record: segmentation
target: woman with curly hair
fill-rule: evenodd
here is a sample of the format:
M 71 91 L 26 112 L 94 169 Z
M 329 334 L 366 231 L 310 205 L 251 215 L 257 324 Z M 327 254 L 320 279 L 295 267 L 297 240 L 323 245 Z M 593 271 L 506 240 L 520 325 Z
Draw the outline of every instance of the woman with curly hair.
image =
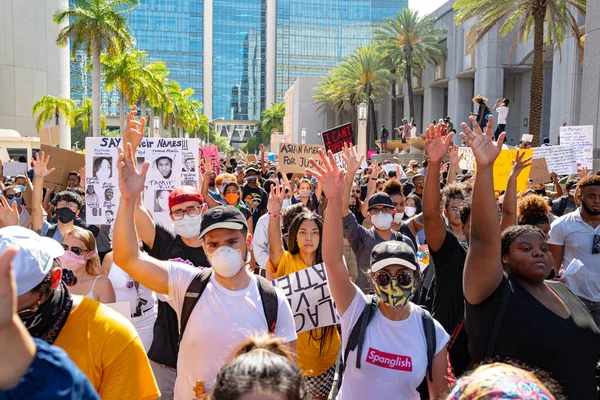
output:
M 280 226 L 281 211 L 284 195 L 284 188 L 277 183 L 276 187 L 272 187 L 268 203 L 269 221 L 268 235 L 269 241 L 269 260 L 267 264 L 267 277 L 277 278 L 297 272 L 322 263 L 322 251 L 321 240 L 323 229 L 323 220 L 319 215 L 313 212 L 303 212 L 296 216 L 289 227 L 288 240 L 288 251 L 284 250 Z M 333 325 L 323 328 L 318 328 L 299 333 L 297 341 L 298 364 L 303 373 L 306 393 L 310 399 L 327 399 L 332 387 L 338 351 L 341 343 L 338 332 Z
M 532 225 L 538 227 L 544 234 L 547 241 L 549 236 L 551 220 L 549 216 L 551 215 L 551 209 L 548 205 L 548 203 L 544 197 L 537 195 L 531 195 L 519 199 L 517 203 L 517 225 Z

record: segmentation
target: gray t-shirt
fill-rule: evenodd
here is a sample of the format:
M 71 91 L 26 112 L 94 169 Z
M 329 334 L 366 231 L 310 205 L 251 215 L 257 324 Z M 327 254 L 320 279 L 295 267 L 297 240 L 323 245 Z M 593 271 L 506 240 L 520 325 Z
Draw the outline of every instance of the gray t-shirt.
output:
M 357 285 L 364 293 L 368 293 L 374 290 L 371 280 L 366 273 L 370 270 L 370 255 L 373 248 L 376 244 L 386 241 L 375 232 L 374 228 L 367 229 L 358 223 L 354 214 L 350 213 L 343 218 L 343 222 L 344 234 L 355 254 L 358 268 L 358 274 Z M 416 254 L 416 250 L 410 238 L 398 232 L 392 230 L 392 236 L 390 240 L 403 241 L 411 247 Z

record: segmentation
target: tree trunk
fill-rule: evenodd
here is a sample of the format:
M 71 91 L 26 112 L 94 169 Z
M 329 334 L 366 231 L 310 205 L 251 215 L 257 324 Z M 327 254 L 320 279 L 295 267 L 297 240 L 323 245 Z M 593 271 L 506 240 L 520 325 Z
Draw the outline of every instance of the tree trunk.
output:
M 146 111 L 145 96 L 141 96 L 140 99 L 140 104 L 141 116 L 143 119 L 146 115 Z
M 150 107 L 149 112 L 149 117 L 147 122 L 146 120 L 146 125 L 148 134 L 147 137 L 154 137 L 154 108 L 152 107 Z
M 160 121 L 159 126 L 159 131 L 160 137 L 164 137 L 164 123 L 165 125 L 164 113 L 161 112 L 161 113 L 159 117 Z
M 533 11 L 534 23 L 534 58 L 532 68 L 532 72 L 530 92 L 530 105 L 529 128 L 529 134 L 533 135 L 532 147 L 538 147 L 541 142 L 541 121 L 543 106 L 544 59 L 543 61 L 544 37 L 544 23 L 546 12 L 546 8 L 541 6 Z
M 60 132 L 59 121 L 60 114 L 58 110 L 58 109 L 56 109 L 55 114 L 55 124 L 58 128 L 59 126 L 59 130 Z
M 123 135 L 125 131 L 125 99 L 126 101 L 125 96 L 123 92 L 120 92 L 120 116 L 119 120 L 120 128 L 120 134 Z
M 371 120 L 371 124 L 373 133 L 371 136 L 371 142 L 369 143 L 369 147 L 370 149 L 374 149 L 376 147 L 375 142 L 378 130 L 377 129 L 377 124 L 375 110 L 374 101 L 371 99 L 369 99 L 369 117 Z
M 92 131 L 94 137 L 100 137 L 101 135 L 100 123 L 101 95 L 101 71 L 100 58 L 101 50 L 100 45 L 96 40 L 92 45 L 93 60 L 92 69 Z
M 397 114 L 396 107 L 396 82 L 394 81 L 392 82 L 391 95 L 391 124 L 390 128 L 391 138 L 393 141 L 394 137 L 394 130 L 396 127 L 396 112 Z
M 414 120 L 415 115 L 414 108 L 413 88 L 412 85 L 412 71 L 411 67 L 407 62 L 406 74 L 405 78 L 407 83 L 407 94 L 409 101 L 409 116 L 411 120 Z
M 92 126 L 92 116 L 89 112 L 88 114 L 88 124 L 87 135 L 91 137 L 93 135 Z
M 352 129 L 354 133 L 355 141 L 354 143 L 358 144 L 358 114 L 357 110 L 355 106 L 351 106 L 350 113 L 350 121 Z

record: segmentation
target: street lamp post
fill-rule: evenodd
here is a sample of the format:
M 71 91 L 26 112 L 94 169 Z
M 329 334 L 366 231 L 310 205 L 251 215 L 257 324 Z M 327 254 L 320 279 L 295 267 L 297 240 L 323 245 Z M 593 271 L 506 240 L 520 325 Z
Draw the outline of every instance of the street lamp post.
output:
M 358 155 L 364 154 L 366 157 L 367 147 L 367 131 L 368 107 L 366 103 L 362 103 L 357 106 L 359 127 L 358 128 Z
M 153 137 L 156 138 L 160 137 L 159 131 L 160 125 L 160 117 L 156 116 L 153 119 Z
M 306 137 L 307 133 L 305 128 L 302 128 L 301 131 L 301 144 L 306 144 Z

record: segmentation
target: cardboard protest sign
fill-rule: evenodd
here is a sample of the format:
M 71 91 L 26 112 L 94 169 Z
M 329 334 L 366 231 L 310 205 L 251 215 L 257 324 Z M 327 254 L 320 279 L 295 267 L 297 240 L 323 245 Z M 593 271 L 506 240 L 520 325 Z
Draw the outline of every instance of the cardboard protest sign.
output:
M 306 168 L 312 168 L 309 162 L 311 158 L 318 162 L 319 165 L 323 165 L 318 155 L 318 150 L 323 148 L 323 146 L 317 145 L 298 144 L 290 143 L 279 143 L 279 161 L 280 171 L 283 173 L 298 173 L 305 174 Z
M 476 161 L 471 148 L 469 147 L 459 147 L 458 152 L 459 155 L 462 155 L 462 158 L 459 163 L 459 169 L 475 170 L 476 165 Z
M 331 151 L 334 155 L 334 157 L 339 168 L 344 169 L 346 168 L 345 163 L 342 158 L 343 144 L 355 144 L 351 124 L 348 123 L 320 133 L 323 140 L 326 152 Z
M 543 184 L 547 183 L 551 180 L 546 161 L 544 158 L 538 158 L 532 160 L 530 172 L 529 177 L 532 181 L 533 184 Z
M 27 163 L 15 162 L 6 162 L 4 163 L 3 164 L 3 175 L 6 176 L 13 177 L 19 175 L 26 174 L 28 168 L 27 167 Z
M 494 186 L 494 190 L 506 190 L 507 183 L 512 169 L 513 163 L 516 158 L 517 152 L 525 152 L 524 159 L 533 155 L 533 149 L 523 150 L 508 150 L 502 149 L 493 166 Z M 523 191 L 527 189 L 527 182 L 529 177 L 531 166 L 524 169 L 519 175 L 517 182 L 517 191 Z
M 322 263 L 298 272 L 288 275 L 282 277 L 272 281 L 273 285 L 278 287 L 284 292 L 293 312 L 296 329 L 297 334 L 311 329 L 338 324 L 339 320 L 336 313 L 334 303 L 329 291 L 326 273 L 324 265 Z
M 56 192 L 66 189 L 68 174 L 73 171 L 78 172 L 80 168 L 85 165 L 85 156 L 82 154 L 76 153 L 69 150 L 62 149 L 46 145 L 41 145 L 40 150 L 51 157 L 48 164 L 48 169 L 55 168 L 55 171 L 44 178 L 44 187 L 48 189 L 52 189 L 56 188 Z
M 51 126 L 53 127 L 43 128 L 39 131 L 40 141 L 41 144 L 50 146 L 55 147 L 60 144 L 60 140 L 59 127 L 57 126 Z
M 220 174 L 220 170 L 219 166 L 220 164 L 220 160 L 218 152 L 218 146 L 216 145 L 209 146 L 201 147 L 200 146 L 199 151 L 200 169 L 203 174 L 204 172 L 203 160 L 208 157 L 210 157 L 214 168 L 214 171 L 217 175 Z M 188 160 L 184 161 L 188 164 L 188 170 L 192 162 Z M 192 170 L 187 172 L 193 172 Z
M 575 153 L 577 164 L 577 169 L 584 167 L 592 171 L 593 167 L 593 155 L 594 145 L 593 128 L 592 124 L 587 126 L 572 126 L 560 127 L 560 145 L 571 145 Z
M 246 158 L 247 162 L 252 163 L 258 162 L 257 161 L 257 156 L 255 155 L 247 155 Z
M 154 220 L 168 227 L 172 226 L 172 221 L 169 215 L 168 197 L 172 190 L 182 185 L 187 185 L 198 187 L 198 139 L 158 138 L 144 138 L 136 152 L 138 170 L 146 160 L 150 163 L 143 194 L 143 204 L 152 215 Z M 86 142 L 86 223 L 113 225 L 120 198 L 117 166 L 118 156 L 117 149 L 121 144 L 122 138 L 93 138 L 87 137 Z M 186 167 L 185 160 L 193 159 L 194 165 L 190 168 Z
M 570 145 L 561 145 L 559 146 L 544 146 L 535 148 L 533 154 L 533 158 L 537 159 L 541 158 L 545 159 L 547 166 L 549 172 L 554 172 L 559 175 L 568 175 L 577 173 L 577 164 L 575 152 Z

